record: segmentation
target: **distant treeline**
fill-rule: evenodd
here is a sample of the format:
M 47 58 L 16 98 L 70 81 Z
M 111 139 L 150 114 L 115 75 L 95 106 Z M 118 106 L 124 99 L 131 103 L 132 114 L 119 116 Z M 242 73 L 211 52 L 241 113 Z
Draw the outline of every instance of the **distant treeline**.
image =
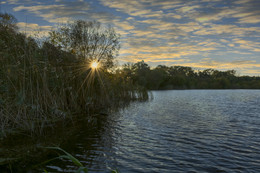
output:
M 147 64 L 143 61 L 132 64 L 128 63 L 123 66 L 122 71 L 128 79 L 131 79 L 133 83 L 144 87 L 150 90 L 178 89 L 260 89 L 260 77 L 241 76 L 237 76 L 235 70 L 219 71 L 220 70 L 209 69 L 197 71 L 190 67 L 178 66 L 171 66 L 159 65 L 155 68 L 152 68 Z

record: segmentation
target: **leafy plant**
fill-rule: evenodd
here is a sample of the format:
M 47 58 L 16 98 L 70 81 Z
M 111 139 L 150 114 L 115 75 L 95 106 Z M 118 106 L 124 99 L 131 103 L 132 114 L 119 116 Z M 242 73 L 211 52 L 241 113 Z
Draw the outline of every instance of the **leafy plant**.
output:
M 64 154 L 54 158 L 46 161 L 40 164 L 40 165 L 49 163 L 50 162 L 57 159 L 66 159 L 72 161 L 75 165 L 79 167 L 76 171 L 75 169 L 75 173 L 87 173 L 88 171 L 87 167 L 84 167 L 80 161 L 69 153 L 59 147 L 42 147 L 48 149 L 52 149 L 60 151 Z M 111 173 L 119 173 L 119 171 L 117 170 L 112 170 Z M 48 173 L 48 171 L 44 170 L 46 172 L 44 173 Z
M 88 169 L 82 165 L 82 163 L 76 158 L 69 153 L 59 147 L 43 147 L 47 149 L 52 149 L 60 151 L 65 154 L 59 156 L 46 161 L 40 164 L 40 165 L 49 163 L 50 162 L 54 160 L 61 159 L 66 159 L 72 161 L 75 165 L 79 167 L 75 172 L 76 173 L 87 173 L 88 171 Z M 46 170 L 43 171 L 47 172 Z

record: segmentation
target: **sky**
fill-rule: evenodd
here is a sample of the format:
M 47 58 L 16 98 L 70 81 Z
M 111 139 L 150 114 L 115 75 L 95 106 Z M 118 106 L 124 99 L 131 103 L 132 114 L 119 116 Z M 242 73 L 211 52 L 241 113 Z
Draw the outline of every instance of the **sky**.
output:
M 118 58 L 119 65 L 130 61 L 134 63 L 143 60 L 152 67 L 159 65 L 175 66 L 176 65 L 192 67 L 201 70 L 209 68 L 220 70 L 228 70 L 232 69 L 236 70 L 238 75 L 260 76 L 260 0 L 73 0 L 43 0 L 39 1 L 31 0 L 0 0 L 0 11 L 13 14 L 18 20 L 18 25 L 21 31 L 29 35 L 47 36 L 49 31 L 56 27 L 59 24 L 78 19 L 90 21 L 96 20 L 105 25 L 110 25 L 114 27 L 117 33 L 121 34 L 121 47 Z

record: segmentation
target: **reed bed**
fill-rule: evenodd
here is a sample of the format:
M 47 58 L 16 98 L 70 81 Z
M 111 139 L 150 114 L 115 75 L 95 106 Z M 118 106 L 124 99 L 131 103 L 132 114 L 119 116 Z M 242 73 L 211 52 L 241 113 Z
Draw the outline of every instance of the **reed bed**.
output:
M 28 37 L 18 31 L 14 26 L 4 25 L 2 21 L 0 28 L 0 128 L 1 136 L 18 131 L 25 131 L 31 134 L 41 134 L 46 127 L 51 127 L 58 121 L 63 121 L 75 118 L 76 115 L 83 114 L 87 116 L 94 112 L 105 111 L 121 107 L 134 100 L 146 100 L 148 97 L 146 90 L 136 86 L 129 80 L 127 80 L 123 73 L 119 71 L 115 72 L 111 69 L 103 68 L 96 70 L 90 68 L 90 62 L 84 58 L 78 57 L 71 52 L 65 50 L 47 40 L 43 41 L 39 44 L 34 38 Z

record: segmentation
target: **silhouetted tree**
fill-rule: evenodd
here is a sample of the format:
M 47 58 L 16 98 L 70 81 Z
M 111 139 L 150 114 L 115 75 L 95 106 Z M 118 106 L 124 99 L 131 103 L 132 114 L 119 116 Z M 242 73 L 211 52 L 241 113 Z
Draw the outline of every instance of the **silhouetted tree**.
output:
M 12 15 L 7 13 L 0 13 L 0 28 L 3 29 L 7 29 L 15 31 L 19 30 L 18 29 L 18 28 L 16 24 L 17 23 L 17 19 Z
M 150 67 L 143 61 L 141 61 L 136 63 L 132 66 L 133 74 L 133 79 L 134 83 L 136 83 L 141 86 L 143 86 L 147 88 L 148 88 L 148 78 L 150 71 Z
M 114 59 L 117 55 L 120 47 L 119 40 L 119 35 L 115 32 L 113 28 L 109 27 L 104 27 L 98 22 L 97 22 L 79 20 L 72 23 L 60 26 L 57 30 L 50 32 L 50 40 L 52 44 L 74 54 L 79 58 L 83 58 L 86 60 L 92 61 L 94 60 L 98 61 L 106 68 L 111 68 L 113 65 Z
M 159 65 L 155 68 L 156 69 L 151 70 L 149 78 L 149 83 L 150 89 L 162 89 L 171 88 L 171 87 L 168 83 L 169 77 L 168 72 L 168 68 L 167 66 Z

